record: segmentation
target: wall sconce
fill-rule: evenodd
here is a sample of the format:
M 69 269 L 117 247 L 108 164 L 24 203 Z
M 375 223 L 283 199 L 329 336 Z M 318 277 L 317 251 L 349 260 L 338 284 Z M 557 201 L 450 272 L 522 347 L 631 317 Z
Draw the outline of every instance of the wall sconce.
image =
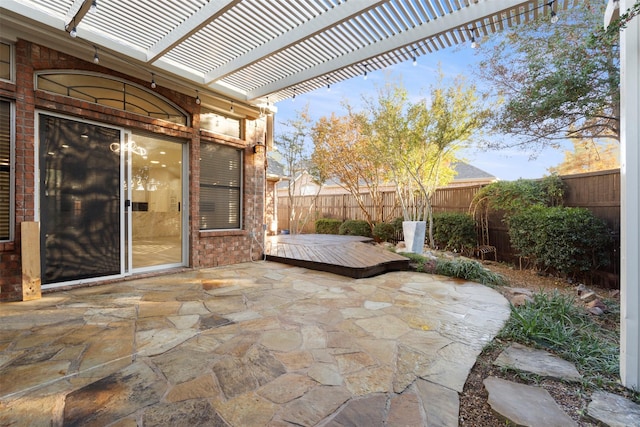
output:
M 263 144 L 259 143 L 253 146 L 253 150 L 254 154 L 264 154 L 266 150 L 266 146 Z

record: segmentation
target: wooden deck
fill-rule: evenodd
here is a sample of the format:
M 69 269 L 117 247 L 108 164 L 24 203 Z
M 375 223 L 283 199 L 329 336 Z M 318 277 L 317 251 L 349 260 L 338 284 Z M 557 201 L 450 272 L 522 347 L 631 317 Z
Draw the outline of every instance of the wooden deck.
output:
M 405 270 L 409 269 L 409 260 L 405 257 L 371 244 L 372 239 L 359 236 L 347 236 L 312 234 L 303 234 L 299 235 L 281 235 L 268 237 L 265 250 L 267 260 L 333 273 L 354 278 L 365 278 L 391 271 Z

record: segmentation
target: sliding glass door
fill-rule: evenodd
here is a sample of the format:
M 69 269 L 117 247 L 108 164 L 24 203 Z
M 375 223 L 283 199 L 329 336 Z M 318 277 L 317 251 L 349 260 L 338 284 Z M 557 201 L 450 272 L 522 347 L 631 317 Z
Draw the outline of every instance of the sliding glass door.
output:
M 134 135 L 128 140 L 131 147 L 129 159 L 131 167 L 128 183 L 131 212 L 131 236 L 132 266 L 133 270 L 153 268 L 160 265 L 181 265 L 183 258 L 183 243 L 182 168 L 183 144 L 181 143 L 146 135 Z
M 121 156 L 110 149 L 113 144 L 120 144 L 121 132 L 116 129 L 93 125 L 69 119 L 41 114 L 39 118 L 40 206 L 41 240 L 41 272 L 43 285 L 120 274 L 122 269 L 121 208 Z
M 39 194 L 41 237 L 41 270 L 43 287 L 54 287 L 61 283 L 75 282 L 183 265 L 185 217 L 183 213 L 183 158 L 184 144 L 150 135 L 139 135 L 123 130 L 42 113 L 38 115 L 39 137 Z

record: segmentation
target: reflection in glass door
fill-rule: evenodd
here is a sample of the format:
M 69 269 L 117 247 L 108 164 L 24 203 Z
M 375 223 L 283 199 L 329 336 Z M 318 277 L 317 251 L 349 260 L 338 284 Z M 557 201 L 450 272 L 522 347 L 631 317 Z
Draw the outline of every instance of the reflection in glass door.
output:
M 120 172 L 121 160 L 120 155 L 111 151 L 109 147 L 120 142 L 119 130 L 58 117 L 39 114 L 39 157 L 41 244 L 41 270 L 43 285 L 121 274 L 121 215 Z
M 135 270 L 150 269 L 162 265 L 182 265 L 183 255 L 182 174 L 182 154 L 183 144 L 161 139 L 151 136 L 134 134 L 128 143 L 130 168 L 126 168 L 130 174 L 127 180 L 131 230 L 129 236 L 131 244 L 131 268 Z

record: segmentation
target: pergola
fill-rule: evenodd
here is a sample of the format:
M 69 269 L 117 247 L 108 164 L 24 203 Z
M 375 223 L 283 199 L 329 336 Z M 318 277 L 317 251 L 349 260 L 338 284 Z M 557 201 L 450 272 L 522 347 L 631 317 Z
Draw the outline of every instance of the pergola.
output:
M 53 47 L 68 54 L 97 61 L 103 65 L 186 94 L 220 102 L 234 102 L 270 109 L 279 101 L 401 62 L 415 60 L 421 56 L 462 43 L 472 43 L 485 35 L 527 22 L 542 15 L 552 15 L 577 4 L 578 0 L 186 0 L 141 1 L 121 0 L 3 0 L 0 6 L 0 30 L 11 27 L 11 34 Z M 639 242 L 638 214 L 640 207 L 638 192 L 640 155 L 638 150 L 640 111 L 638 95 L 640 21 L 636 18 L 622 34 L 622 136 L 621 140 L 622 212 L 621 284 L 622 292 L 621 372 L 623 383 L 629 387 L 640 388 L 640 362 L 638 312 Z M 610 1 L 612 5 L 619 4 L 623 10 L 634 5 L 632 0 Z
M 17 27 L 35 41 L 35 37 L 58 44 L 63 51 L 87 59 L 98 57 L 101 64 L 126 70 L 128 74 L 177 89 L 194 96 L 197 89 L 200 95 L 223 96 L 231 100 L 266 105 L 306 92 L 462 43 L 471 43 L 485 35 L 573 6 L 577 0 L 300 0 L 173 0 L 146 2 L 123 0 L 4 0 L 2 4 L 3 25 Z

